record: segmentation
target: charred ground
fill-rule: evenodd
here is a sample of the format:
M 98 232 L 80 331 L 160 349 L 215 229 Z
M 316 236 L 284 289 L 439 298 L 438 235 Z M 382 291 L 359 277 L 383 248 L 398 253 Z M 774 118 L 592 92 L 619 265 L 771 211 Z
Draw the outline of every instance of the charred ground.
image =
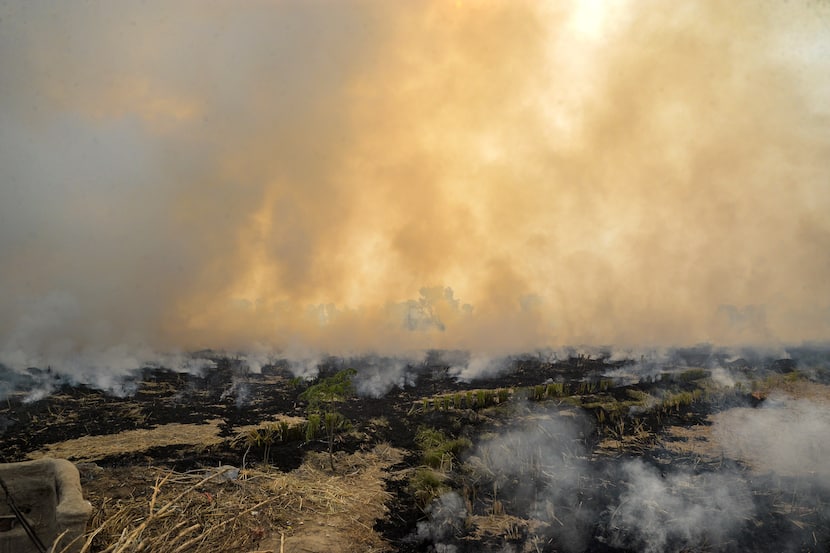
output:
M 827 358 L 810 350 L 790 359 L 729 359 L 705 352 L 680 350 L 670 362 L 649 363 L 644 360 L 613 361 L 603 356 L 576 355 L 565 359 L 512 358 L 489 377 L 465 381 L 453 365 L 431 355 L 421 364 L 396 365 L 394 379 L 377 384 L 383 361 L 374 361 L 355 375 L 357 393 L 336 406 L 352 426 L 338 435 L 339 456 L 368 452 L 382 443 L 402 452 L 402 457 L 385 468 L 388 512 L 374 527 L 393 551 L 637 551 L 650 549 L 653 539 L 662 539 L 658 550 L 723 551 L 827 551 L 830 545 L 830 492 L 822 475 L 761 473 L 740 457 L 689 450 L 694 438 L 676 429 L 693 429 L 704 434 L 719 411 L 761 408 L 771 393 L 797 395 L 810 386 L 826 394 Z M 307 437 L 307 405 L 298 398 L 309 382 L 296 379 L 286 362 L 276 361 L 254 374 L 241 359 L 214 354 L 212 364 L 196 375 L 155 367 L 134 372 L 120 396 L 68 382 L 50 371 L 30 370 L 29 384 L 47 383 L 51 393 L 35 400 L 20 386 L 10 390 L 0 412 L 0 454 L 5 463 L 58 452 L 70 459 L 112 471 L 152 465 L 183 473 L 219 465 L 260 465 L 286 472 L 297 470 L 309 454 L 326 451 L 323 441 Z M 691 525 L 726 518 L 731 524 L 721 530 L 696 529 L 672 521 L 674 507 L 701 511 Z M 709 499 L 700 495 L 717 495 L 720 479 L 735 483 L 739 501 Z M 318 365 L 319 378 L 326 378 L 352 364 L 333 357 Z M 128 443 L 96 449 L 80 439 L 125 436 Z M 650 485 L 662 490 L 632 512 L 640 488 Z M 663 531 L 652 535 L 649 527 L 628 523 L 628 515 L 662 524 Z M 717 381 L 717 370 L 734 380 L 727 386 Z M 199 433 L 176 439 L 181 429 L 199 429 Z M 827 447 L 826 438 L 815 446 L 823 453 Z M 256 441 L 268 430 L 269 442 Z

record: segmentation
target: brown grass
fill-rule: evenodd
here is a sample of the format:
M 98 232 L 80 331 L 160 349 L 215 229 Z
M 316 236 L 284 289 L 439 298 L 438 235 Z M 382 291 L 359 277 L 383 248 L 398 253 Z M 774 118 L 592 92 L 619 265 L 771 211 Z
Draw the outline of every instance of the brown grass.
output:
M 279 551 L 311 546 L 320 551 L 367 552 L 388 551 L 388 546 L 373 529 L 374 522 L 386 514 L 387 493 L 383 481 L 387 468 L 401 460 L 402 452 L 381 444 L 370 451 L 338 456 L 338 473 L 327 471 L 327 456 L 312 453 L 300 468 L 290 473 L 267 470 L 247 470 L 230 480 L 219 468 L 180 473 L 154 467 L 138 467 L 127 469 L 109 469 L 85 485 L 85 493 L 95 508 L 87 533 L 83 537 L 83 553 L 195 553 Z M 56 552 L 67 544 L 59 543 Z
M 46 456 L 68 459 L 77 462 L 91 461 L 111 455 L 145 451 L 152 447 L 174 445 L 199 445 L 206 446 L 219 443 L 223 440 L 219 435 L 221 419 L 214 419 L 205 424 L 184 424 L 176 423 L 161 425 L 155 428 L 124 431 L 117 434 L 93 436 L 86 436 L 45 446 L 42 450 L 30 453 L 28 458 L 35 459 Z
M 116 434 L 89 436 L 85 436 L 44 446 L 41 450 L 29 453 L 28 458 L 33 459 L 48 457 L 64 458 L 76 462 L 85 462 L 98 460 L 113 455 L 142 452 L 154 447 L 160 447 L 174 445 L 189 445 L 206 447 L 220 443 L 226 439 L 219 436 L 222 419 L 212 419 L 203 424 L 188 424 L 174 423 L 157 426 L 151 429 L 142 429 L 123 431 Z M 276 422 L 285 421 L 292 425 L 304 422 L 304 418 L 283 415 L 268 418 L 265 422 Z M 239 426 L 236 430 L 241 433 L 260 425 Z

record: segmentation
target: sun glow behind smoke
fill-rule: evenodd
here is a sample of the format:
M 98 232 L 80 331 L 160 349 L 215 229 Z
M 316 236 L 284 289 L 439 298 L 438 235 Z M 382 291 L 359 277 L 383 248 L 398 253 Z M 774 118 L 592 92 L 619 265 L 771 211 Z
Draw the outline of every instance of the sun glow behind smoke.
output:
M 51 362 L 90 352 L 163 351 L 201 347 L 395 353 L 432 347 L 502 353 L 567 344 L 664 345 L 702 342 L 771 344 L 830 339 L 830 188 L 830 130 L 824 92 L 830 91 L 828 8 L 812 3 L 701 2 L 663 11 L 646 2 L 431 2 L 413 8 L 386 2 L 287 2 L 236 4 L 189 2 L 87 7 L 19 4 L 0 8 L 0 330 L 0 363 L 18 366 Z

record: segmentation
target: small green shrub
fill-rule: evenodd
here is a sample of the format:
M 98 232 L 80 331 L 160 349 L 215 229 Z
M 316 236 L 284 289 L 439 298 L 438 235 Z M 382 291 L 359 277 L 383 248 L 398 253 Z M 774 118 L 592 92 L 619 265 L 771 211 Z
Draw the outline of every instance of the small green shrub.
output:
M 682 382 L 689 382 L 702 379 L 708 377 L 708 372 L 704 369 L 696 368 L 684 371 L 677 375 L 676 379 Z
M 704 395 L 704 391 L 701 389 L 697 389 L 691 392 L 687 391 L 666 394 L 661 403 L 661 407 L 664 411 L 668 411 L 672 409 L 677 410 L 681 407 L 686 407 L 701 400 Z
M 421 428 L 417 433 L 415 439 L 416 445 L 421 451 L 421 460 L 423 464 L 434 469 L 445 470 L 450 470 L 453 463 L 465 449 L 471 447 L 472 443 L 468 438 L 450 438 L 439 430 L 432 428 Z
M 547 385 L 545 393 L 549 397 L 560 397 L 563 395 L 564 389 L 563 383 L 559 382 L 555 382 Z
M 318 413 L 310 413 L 306 425 L 305 439 L 310 442 L 314 440 L 318 437 L 320 433 L 321 421 L 321 415 Z
M 480 410 L 486 407 L 486 392 L 483 388 L 476 391 L 476 398 L 477 406 Z
M 426 467 L 421 467 L 415 470 L 409 481 L 409 491 L 421 508 L 425 508 L 434 499 L 449 491 L 450 487 L 446 485 L 446 475 Z
M 635 389 L 631 388 L 626 390 L 626 395 L 633 400 L 640 402 L 646 402 L 650 398 L 649 394 L 640 390 Z

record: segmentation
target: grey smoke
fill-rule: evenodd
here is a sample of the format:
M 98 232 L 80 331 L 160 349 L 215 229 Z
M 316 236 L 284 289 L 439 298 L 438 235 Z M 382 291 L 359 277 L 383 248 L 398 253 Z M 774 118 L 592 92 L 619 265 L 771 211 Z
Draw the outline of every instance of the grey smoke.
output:
M 593 539 L 620 548 L 649 552 L 682 551 L 701 547 L 728 551 L 738 543 L 752 543 L 753 524 L 771 524 L 786 511 L 809 513 L 817 521 L 827 521 L 827 510 L 823 502 L 830 484 L 826 460 L 830 454 L 830 415 L 825 405 L 807 400 L 772 396 L 762 408 L 732 408 L 713 416 L 711 448 L 721 459 L 697 459 L 701 464 L 676 459 L 657 462 L 631 458 L 621 461 L 592 454 L 587 448 L 594 426 L 582 415 L 558 408 L 530 408 L 517 414 L 516 422 L 482 436 L 465 461 L 477 475 L 485 475 L 495 483 L 495 488 L 483 492 L 505 503 L 507 512 L 520 512 L 545 524 L 536 530 L 567 551 L 582 551 Z M 793 548 L 802 539 L 813 540 L 809 533 L 784 520 L 774 543 L 763 544 L 769 550 Z
M 371 356 L 347 363 L 358 369 L 354 382 L 357 392 L 361 395 L 377 398 L 382 397 L 395 387 L 402 389 L 415 384 L 418 375 L 415 368 L 423 365 L 423 357 L 417 358 L 387 357 Z
M 497 499 L 520 505 L 526 505 L 530 515 L 547 523 L 549 532 L 565 550 L 570 552 L 583 551 L 591 534 L 591 527 L 598 513 L 583 501 L 582 490 L 593 476 L 585 444 L 586 433 L 590 433 L 591 424 L 580 416 L 573 417 L 542 409 L 531 409 L 520 423 L 501 430 L 496 434 L 481 440 L 467 460 L 474 469 L 492 477 L 497 486 L 495 493 Z
M 621 468 L 619 485 L 625 487 L 617 503 L 609 506 L 605 534 L 607 540 L 612 546 L 653 553 L 678 552 L 705 545 L 716 550 L 723 549 L 726 541 L 754 514 L 754 505 L 750 489 L 743 480 L 730 473 L 705 473 L 697 475 L 680 471 L 665 473 L 638 460 L 624 462 Z
M 418 522 L 415 540 L 428 543 L 433 545 L 437 553 L 455 553 L 457 547 L 451 543 L 453 539 L 463 534 L 465 530 L 467 511 L 463 500 L 456 492 L 448 492 L 433 501 L 426 509 L 427 520 Z
M 434 1 L 412 9 L 395 3 L 362 1 L 253 3 L 242 6 L 153 0 L 114 4 L 7 2 L 0 7 L 0 362 L 9 367 L 84 365 L 118 373 L 154 360 L 159 352 L 219 349 L 244 352 L 306 350 L 341 356 L 455 349 L 493 358 L 572 344 L 654 347 L 688 343 L 790 344 L 830 337 L 828 206 L 828 8 L 823 2 L 700 2 L 681 10 L 655 10 L 648 4 L 497 2 L 473 6 Z
M 735 408 L 716 415 L 712 429 L 713 434 L 727 455 L 736 459 L 742 459 L 754 470 L 759 473 L 772 472 L 782 476 L 792 476 L 810 479 L 830 490 L 830 407 L 824 402 L 812 401 L 808 399 L 796 399 L 780 393 L 769 396 L 760 409 Z

